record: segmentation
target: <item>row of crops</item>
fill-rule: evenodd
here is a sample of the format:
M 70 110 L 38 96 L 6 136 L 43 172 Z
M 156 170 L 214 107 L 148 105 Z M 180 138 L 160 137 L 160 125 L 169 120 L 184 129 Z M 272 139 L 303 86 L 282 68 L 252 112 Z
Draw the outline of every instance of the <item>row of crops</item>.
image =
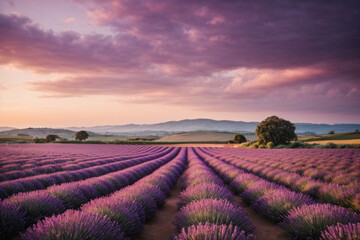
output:
M 97 145 L 27 144 L 27 145 L 0 146 L 0 239 L 136 239 L 137 234 L 143 230 L 146 223 L 154 218 L 157 212 L 165 203 L 175 185 L 180 184 L 182 191 L 178 196 L 178 212 L 175 219 L 168 219 L 176 226 L 172 238 L 177 240 L 188 239 L 226 239 L 251 240 L 256 238 L 252 221 L 236 199 L 240 196 L 245 202 L 271 222 L 279 223 L 292 239 L 360 239 L 360 217 L 356 200 L 359 195 L 359 175 L 353 166 L 359 163 L 359 150 L 311 150 L 314 158 L 302 150 L 284 151 L 274 155 L 271 151 L 266 154 L 261 150 L 217 148 L 188 148 L 155 146 Z M 335 171 L 349 174 L 352 183 L 335 183 L 330 175 Z M 323 171 L 322 177 L 308 176 L 311 171 Z M 336 161 L 340 162 L 341 167 L 336 166 Z

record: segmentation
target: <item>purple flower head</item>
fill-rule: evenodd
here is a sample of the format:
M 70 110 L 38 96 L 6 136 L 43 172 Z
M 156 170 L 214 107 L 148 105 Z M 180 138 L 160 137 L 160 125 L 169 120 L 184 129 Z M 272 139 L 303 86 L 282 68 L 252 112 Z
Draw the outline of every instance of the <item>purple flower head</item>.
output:
M 62 201 L 58 198 L 44 191 L 32 191 L 34 192 L 21 193 L 14 195 L 5 201 L 15 204 L 25 210 L 26 214 L 27 222 L 34 223 L 43 218 L 55 214 L 61 213 L 65 211 L 65 207 Z
M 25 240 L 58 239 L 81 240 L 85 239 L 90 240 L 107 240 L 112 239 L 120 240 L 127 239 L 117 223 L 112 221 L 107 217 L 99 214 L 70 210 L 63 214 L 47 218 L 28 229 L 25 233 L 21 234 L 20 239 Z
M 314 203 L 314 200 L 310 197 L 306 195 L 299 193 L 292 192 L 288 190 L 281 190 L 277 190 L 273 193 L 262 196 L 250 206 L 273 221 L 277 222 L 282 221 L 284 217 L 288 214 L 288 211 L 295 207 L 301 206 L 303 204 L 307 204 L 309 205 Z
M 281 224 L 289 234 L 298 239 L 320 239 L 321 231 L 325 230 L 327 226 L 334 225 L 338 223 L 342 223 L 344 224 L 351 223 L 355 223 L 360 221 L 360 215 L 352 212 L 344 208 L 329 204 L 315 204 L 311 205 L 303 205 L 299 207 L 293 209 L 288 212 L 288 216 L 286 216 Z
M 228 225 L 217 225 L 206 222 L 203 226 L 202 222 L 198 225 L 193 225 L 187 228 L 182 228 L 181 233 L 173 237 L 173 240 L 186 240 L 190 239 L 203 240 L 255 240 L 255 236 L 251 234 L 247 235 L 245 231 L 241 231 L 237 226 L 233 226 L 232 224 Z
M 160 207 L 164 205 L 166 197 L 164 193 L 157 187 L 148 183 L 144 183 L 141 181 L 137 183 L 126 189 L 126 190 L 131 192 L 133 194 L 141 194 L 145 193 L 149 195 L 155 200 L 157 207 Z
M 221 187 L 218 185 L 210 183 L 202 183 L 204 184 L 200 184 L 193 187 L 188 187 L 187 189 L 180 193 L 180 197 L 179 195 L 180 200 L 178 203 L 179 208 L 190 203 L 190 202 L 197 201 L 203 199 L 226 199 L 230 201 L 234 200 L 233 199 L 233 196 L 231 192 L 224 187 Z
M 85 212 L 92 212 L 108 216 L 112 221 L 116 221 L 126 236 L 130 236 L 134 235 L 139 232 L 143 229 L 143 223 L 145 220 L 145 215 L 141 205 L 133 200 L 124 198 L 119 198 L 110 197 L 104 198 L 97 199 L 86 204 L 80 209 Z
M 360 239 L 360 222 L 356 223 L 350 223 L 345 225 L 340 223 L 336 225 L 330 226 L 325 230 L 321 233 L 321 239 L 326 240 L 355 240 Z
M 6 202 L 0 200 L 0 239 L 5 239 L 10 238 L 16 234 L 18 232 L 22 231 L 25 227 L 25 211 L 21 209 L 22 208 L 14 204 Z
M 226 224 L 227 225 L 233 224 L 234 226 L 238 226 L 240 230 L 243 230 L 248 233 L 252 232 L 255 229 L 247 217 L 246 212 L 241 208 L 233 204 L 226 200 L 203 199 L 189 204 L 180 209 L 180 211 L 175 220 L 174 224 L 179 232 L 183 228 L 184 228 L 201 223 L 205 224 L 207 222 L 218 225 Z

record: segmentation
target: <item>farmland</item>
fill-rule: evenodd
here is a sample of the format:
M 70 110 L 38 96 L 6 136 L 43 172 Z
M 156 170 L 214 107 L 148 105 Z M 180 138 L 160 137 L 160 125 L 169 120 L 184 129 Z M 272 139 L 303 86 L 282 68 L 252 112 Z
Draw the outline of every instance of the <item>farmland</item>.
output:
M 358 239 L 360 230 L 360 149 L 248 149 L 205 146 L 191 147 L 148 145 L 59 144 L 18 144 L 0 145 L 0 239 L 140 239 L 210 239 L 214 235 L 221 239 Z

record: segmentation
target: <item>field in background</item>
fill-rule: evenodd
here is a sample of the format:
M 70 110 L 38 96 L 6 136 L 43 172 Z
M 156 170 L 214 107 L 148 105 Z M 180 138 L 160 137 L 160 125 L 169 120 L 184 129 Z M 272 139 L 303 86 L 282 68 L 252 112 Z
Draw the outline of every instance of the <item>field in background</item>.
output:
M 184 133 L 176 134 L 155 140 L 155 141 L 160 142 L 213 142 L 227 142 L 233 139 L 236 133 L 222 132 L 188 132 Z M 255 134 L 252 135 L 249 134 L 244 136 L 250 141 L 256 139 Z

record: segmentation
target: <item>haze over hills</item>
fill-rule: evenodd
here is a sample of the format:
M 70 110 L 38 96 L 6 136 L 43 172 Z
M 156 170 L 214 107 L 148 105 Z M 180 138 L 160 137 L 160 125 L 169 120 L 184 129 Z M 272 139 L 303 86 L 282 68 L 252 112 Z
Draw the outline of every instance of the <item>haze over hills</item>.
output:
M 138 132 L 159 133 L 177 133 L 182 132 L 205 131 L 230 132 L 241 133 L 254 133 L 255 129 L 259 122 L 251 122 L 237 121 L 223 120 L 201 119 L 185 119 L 187 120 L 171 121 L 154 124 L 139 124 L 117 125 L 109 125 L 89 127 L 72 127 L 66 128 L 76 131 L 84 129 L 98 133 L 134 133 Z M 360 128 L 360 124 L 323 124 L 301 123 L 295 123 L 297 133 L 301 133 L 312 132 L 318 134 L 325 134 L 332 130 L 336 132 L 350 132 Z
M 255 129 L 259 122 L 252 122 L 205 119 L 185 119 L 187 120 L 171 121 L 154 124 L 138 124 L 116 125 L 107 125 L 88 127 L 67 127 L 63 129 L 43 128 L 37 128 L 15 129 L 0 132 L 0 136 L 18 136 L 18 134 L 26 134 L 35 137 L 43 137 L 49 134 L 55 134 L 65 138 L 73 138 L 75 131 L 84 130 L 88 131 L 91 136 L 99 134 L 106 135 L 117 135 L 133 137 L 152 136 L 163 137 L 178 133 L 189 132 L 196 132 L 200 131 L 207 132 L 218 132 L 241 133 L 254 133 Z M 336 133 L 345 132 L 350 132 L 360 128 L 360 124 L 323 124 L 301 123 L 295 123 L 296 129 L 296 133 L 306 133 L 325 134 L 332 130 Z

